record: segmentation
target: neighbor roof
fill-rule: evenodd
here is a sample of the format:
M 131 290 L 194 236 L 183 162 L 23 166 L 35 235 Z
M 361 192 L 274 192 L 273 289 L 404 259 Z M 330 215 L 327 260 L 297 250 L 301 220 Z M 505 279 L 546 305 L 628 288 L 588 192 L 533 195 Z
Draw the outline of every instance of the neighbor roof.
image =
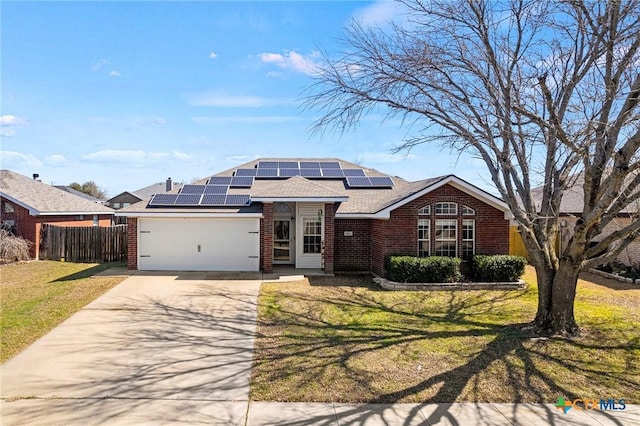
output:
M 399 177 L 392 177 L 376 170 L 335 158 L 261 158 L 234 167 L 212 176 L 233 176 L 236 169 L 252 169 L 261 161 L 301 162 L 312 161 L 338 162 L 342 169 L 363 169 L 368 177 L 390 177 L 393 181 L 393 188 L 349 188 L 343 179 L 308 179 L 297 175 L 287 179 L 255 179 L 251 188 L 229 188 L 228 194 L 250 194 L 252 201 L 331 201 L 340 202 L 336 215 L 344 217 L 388 217 L 389 211 L 442 185 L 449 183 L 481 199 L 506 213 L 509 209 L 500 199 L 452 175 L 438 177 L 412 182 L 407 181 Z M 121 210 L 118 213 L 129 214 L 139 212 L 165 212 L 166 208 L 150 208 L 141 202 Z M 193 184 L 206 184 L 209 178 L 203 178 Z M 178 212 L 185 209 L 169 207 L 169 210 Z M 189 211 L 204 211 L 206 208 L 198 207 Z
M 8 170 L 0 170 L 0 195 L 13 202 L 29 210 L 31 215 L 59 215 L 82 214 L 113 214 L 113 210 L 100 204 L 89 201 L 83 198 L 39 181 Z
M 100 203 L 103 201 L 99 199 L 88 194 L 86 194 L 73 188 L 69 186 L 61 185 L 54 185 L 54 187 L 64 191 L 80 197 L 92 202 L 96 203 Z

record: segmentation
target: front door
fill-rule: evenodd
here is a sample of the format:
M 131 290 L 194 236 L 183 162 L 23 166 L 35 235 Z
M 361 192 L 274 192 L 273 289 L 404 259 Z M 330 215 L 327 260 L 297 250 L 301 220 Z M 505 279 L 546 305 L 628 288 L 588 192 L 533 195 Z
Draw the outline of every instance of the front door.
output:
M 287 219 L 282 220 L 274 220 L 273 233 L 273 262 L 281 264 L 289 264 L 293 263 L 292 240 L 292 235 L 291 220 Z

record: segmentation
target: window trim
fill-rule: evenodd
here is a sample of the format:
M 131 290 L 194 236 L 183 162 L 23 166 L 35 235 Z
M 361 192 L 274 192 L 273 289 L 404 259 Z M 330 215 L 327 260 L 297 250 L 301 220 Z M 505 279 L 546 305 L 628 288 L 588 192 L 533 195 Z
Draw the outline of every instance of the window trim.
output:
M 435 221 L 434 232 L 434 255 L 437 256 L 458 257 L 458 223 L 457 219 L 439 219 Z M 440 242 L 454 242 L 454 255 L 438 253 L 438 249 L 437 244 Z M 442 226 L 445 225 L 449 226 L 453 225 L 454 236 L 451 238 L 446 238 L 438 237 L 438 226 Z
M 431 255 L 431 238 L 430 240 L 431 232 L 430 219 L 419 219 L 417 225 L 417 253 L 418 257 L 426 257 Z M 421 242 L 427 242 L 427 248 L 426 253 L 421 254 Z M 423 235 L 426 235 L 426 238 L 420 238 L 420 234 L 421 230 L 424 231 L 424 229 L 420 229 L 425 225 L 426 223 L 426 233 L 423 232 Z
M 463 205 L 462 211 L 462 215 L 465 216 L 475 216 L 476 212 L 475 209 L 465 205 Z
M 463 219 L 462 224 L 462 238 L 461 255 L 463 260 L 465 258 L 464 247 L 464 242 L 471 242 L 471 257 L 475 255 L 476 241 L 476 234 L 475 219 Z M 472 238 L 465 238 L 465 226 L 470 223 L 471 224 Z
M 418 210 L 418 215 L 430 215 L 431 213 L 430 205 L 425 205 L 427 206 L 424 206 Z
M 436 217 L 437 216 L 457 216 L 458 214 L 458 203 L 454 202 L 437 202 L 439 203 L 435 203 L 435 208 L 434 208 Z M 447 207 L 447 212 L 443 212 L 445 204 Z M 454 206 L 453 212 L 450 211 L 452 205 L 453 206 Z

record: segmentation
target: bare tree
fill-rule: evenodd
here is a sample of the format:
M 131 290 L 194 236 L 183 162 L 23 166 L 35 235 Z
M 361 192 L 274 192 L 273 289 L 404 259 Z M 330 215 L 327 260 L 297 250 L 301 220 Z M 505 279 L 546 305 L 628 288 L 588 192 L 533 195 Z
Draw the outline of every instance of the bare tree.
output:
M 326 54 L 315 84 L 310 87 L 306 106 L 323 111 L 314 129 L 346 131 L 357 125 L 363 115 L 379 107 L 412 123 L 416 133 L 396 150 L 407 150 L 425 143 L 440 143 L 458 150 L 471 152 L 485 161 L 493 183 L 512 212 L 538 277 L 539 303 L 532 329 L 537 333 L 575 335 L 580 332 L 574 318 L 574 302 L 579 271 L 614 259 L 640 232 L 640 220 L 636 220 L 610 234 L 601 232 L 624 210 L 629 211 L 640 199 L 640 121 L 638 99 L 640 92 L 640 6 L 637 0 L 603 1 L 561 1 L 515 0 L 495 1 L 405 0 L 406 19 L 385 29 L 353 23 L 346 30 L 344 53 L 335 59 Z M 581 184 L 585 203 L 570 240 L 558 255 L 555 250 L 558 229 L 560 202 L 566 189 Z M 531 190 L 541 184 L 541 203 L 536 203 Z

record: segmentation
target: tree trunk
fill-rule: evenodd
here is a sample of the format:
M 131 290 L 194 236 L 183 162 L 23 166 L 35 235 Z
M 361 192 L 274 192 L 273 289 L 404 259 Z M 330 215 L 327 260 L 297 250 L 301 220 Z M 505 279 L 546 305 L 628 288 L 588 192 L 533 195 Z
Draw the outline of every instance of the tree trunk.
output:
M 557 271 L 550 267 L 536 267 L 538 287 L 538 310 L 532 325 L 533 331 L 540 335 L 561 335 L 571 337 L 579 335 L 579 329 L 574 317 L 574 305 L 577 283 L 580 267 L 575 265 L 568 261 L 561 261 Z

